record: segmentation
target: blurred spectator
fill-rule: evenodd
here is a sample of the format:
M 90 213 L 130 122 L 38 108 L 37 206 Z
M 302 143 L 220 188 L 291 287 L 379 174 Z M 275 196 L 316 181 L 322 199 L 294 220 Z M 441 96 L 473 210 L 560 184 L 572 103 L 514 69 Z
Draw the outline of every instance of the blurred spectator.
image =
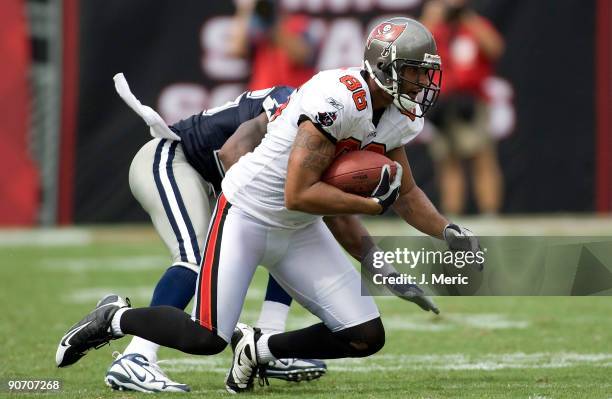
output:
M 277 0 L 244 0 L 238 2 L 233 38 L 230 48 L 231 54 L 237 57 L 249 57 L 252 62 L 252 73 L 249 83 L 249 90 L 256 90 L 271 87 L 277 85 L 286 85 L 298 87 L 312 77 L 315 72 L 314 67 L 315 44 L 309 31 L 311 24 L 310 19 L 304 15 L 292 15 L 281 13 Z
M 443 65 L 443 81 L 440 101 L 428 116 L 436 128 L 430 147 L 440 184 L 441 207 L 444 212 L 450 214 L 459 214 L 465 211 L 467 181 L 464 166 L 469 164 L 476 203 L 481 213 L 494 214 L 500 210 L 503 182 L 496 151 L 495 142 L 488 128 L 489 109 L 483 85 L 486 79 L 491 76 L 494 62 L 502 55 L 504 47 L 503 39 L 490 22 L 470 8 L 466 0 L 431 0 L 424 7 L 422 21 L 434 34 Z

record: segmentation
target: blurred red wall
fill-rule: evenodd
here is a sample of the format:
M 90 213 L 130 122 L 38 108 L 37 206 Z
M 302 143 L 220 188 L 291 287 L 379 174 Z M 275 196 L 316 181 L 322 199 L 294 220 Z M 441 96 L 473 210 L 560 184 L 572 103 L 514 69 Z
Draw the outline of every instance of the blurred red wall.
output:
M 24 0 L 3 0 L 0 15 L 0 52 L 3 60 L 0 64 L 0 225 L 31 225 L 36 222 L 39 199 L 39 184 L 38 173 L 28 148 L 28 137 L 30 102 L 30 92 L 28 82 L 30 55 Z

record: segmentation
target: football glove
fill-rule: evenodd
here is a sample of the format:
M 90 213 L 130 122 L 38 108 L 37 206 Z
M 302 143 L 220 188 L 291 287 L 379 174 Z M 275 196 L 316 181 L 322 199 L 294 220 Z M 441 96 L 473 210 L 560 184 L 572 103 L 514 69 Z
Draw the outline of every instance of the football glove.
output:
M 382 208 L 380 214 L 383 214 L 395 201 L 399 195 L 403 171 L 401 165 L 395 161 L 396 167 L 397 167 L 395 177 L 391 182 L 391 167 L 388 165 L 384 165 L 381 171 L 381 177 L 378 185 L 371 196 Z
M 474 252 L 481 251 L 481 249 L 478 238 L 468 229 L 464 228 L 452 223 L 451 223 L 444 227 L 443 234 L 444 238 L 450 250 L 455 251 L 461 251 Z M 482 271 L 484 267 L 484 263 L 478 263 L 477 268 Z
M 412 302 L 419 306 L 423 311 L 431 311 L 438 315 L 440 312 L 438 308 L 431 298 L 427 297 L 421 288 L 414 284 L 386 284 L 385 287 L 392 293 L 399 298 Z M 392 273 L 387 276 L 390 277 L 399 277 L 399 273 Z
M 431 311 L 438 315 L 440 311 L 437 306 L 430 298 L 426 296 L 422 289 L 413 284 L 407 284 L 400 283 L 392 284 L 387 281 L 384 286 L 391 294 L 402 299 L 416 304 L 424 311 Z M 374 267 L 374 254 L 382 250 L 378 246 L 373 246 L 365 255 L 361 262 L 363 275 L 369 279 L 375 274 L 380 274 L 386 277 L 399 277 L 399 273 L 394 266 L 386 262 L 380 267 Z

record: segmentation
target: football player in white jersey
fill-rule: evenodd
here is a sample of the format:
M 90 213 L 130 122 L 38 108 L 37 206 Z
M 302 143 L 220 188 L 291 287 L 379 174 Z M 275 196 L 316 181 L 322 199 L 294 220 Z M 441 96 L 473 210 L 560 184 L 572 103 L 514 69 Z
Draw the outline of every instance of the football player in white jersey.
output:
M 259 367 L 278 358 L 319 358 L 364 357 L 376 352 L 384 345 L 385 334 L 378 310 L 372 298 L 361 294 L 360 277 L 322 220 L 322 215 L 381 214 L 392 205 L 398 215 L 424 233 L 446 240 L 451 249 L 478 249 L 478 241 L 469 231 L 450 223 L 440 214 L 414 182 L 403 145 L 417 135 L 423 126 L 422 115 L 435 103 L 441 82 L 441 65 L 431 33 L 418 22 L 405 18 L 394 18 L 380 24 L 371 32 L 366 45 L 364 67 L 321 72 L 300 88 L 276 113 L 260 146 L 242 158 L 227 172 L 210 226 L 198 281 L 193 319 L 176 308 L 162 307 L 130 309 L 127 303 L 116 295 L 104 298 L 97 308 L 68 332 L 62 342 L 75 343 L 75 349 L 62 351 L 59 361 L 77 361 L 86 350 L 127 334 L 136 335 L 160 344 L 195 354 L 216 354 L 231 343 L 234 353 L 233 363 L 226 379 L 226 389 L 231 392 L 250 390 Z M 302 305 L 321 319 L 322 323 L 298 330 L 275 334 L 267 334 L 237 322 L 248 286 L 258 264 L 263 265 L 285 290 Z M 339 153 L 358 149 L 383 152 L 398 164 L 396 177 L 391 180 L 389 167 L 384 167 L 379 184 L 370 199 L 347 193 L 320 181 L 322 174 Z
M 284 86 L 242 93 L 234 100 L 223 105 L 191 116 L 168 127 L 154 110 L 141 104 L 131 91 L 123 74 L 117 74 L 114 78 L 116 90 L 126 103 L 151 126 L 152 139 L 138 151 L 131 164 L 129 176 L 130 188 L 135 197 L 149 215 L 157 232 L 170 251 L 173 262 L 156 284 L 150 306 L 166 305 L 184 309 L 194 296 L 202 248 L 204 244 L 216 193 L 220 192 L 224 169 L 234 163 L 237 156 L 252 150 L 263 139 L 268 121 L 280 104 L 285 103 L 295 88 Z M 105 383 L 114 389 L 148 392 L 186 392 L 190 389 L 188 385 L 171 380 L 157 364 L 158 345 L 135 336 L 122 353 L 114 352 L 115 359 L 106 372 Z M 292 299 L 270 276 L 257 325 L 264 331 L 283 331 Z M 267 366 L 266 373 L 271 377 L 289 380 L 308 380 L 318 378 L 327 371 L 324 362 L 314 359 L 280 359 Z M 221 147 L 231 137 L 233 145 Z

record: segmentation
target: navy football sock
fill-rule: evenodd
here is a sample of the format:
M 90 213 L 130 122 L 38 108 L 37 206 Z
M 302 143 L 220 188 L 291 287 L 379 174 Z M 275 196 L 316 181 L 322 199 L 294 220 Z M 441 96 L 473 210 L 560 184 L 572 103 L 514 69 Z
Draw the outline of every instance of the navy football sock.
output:
M 280 303 L 285 305 L 289 307 L 292 301 L 292 297 L 285 291 L 270 274 L 269 277 L 265 298 L 266 301 L 271 301 Z
M 166 270 L 164 274 L 158 282 L 154 291 L 150 306 L 157 306 L 166 305 L 175 307 L 183 310 L 188 305 L 195 293 L 195 286 L 197 277 L 197 273 L 187 268 L 180 266 L 172 266 Z

